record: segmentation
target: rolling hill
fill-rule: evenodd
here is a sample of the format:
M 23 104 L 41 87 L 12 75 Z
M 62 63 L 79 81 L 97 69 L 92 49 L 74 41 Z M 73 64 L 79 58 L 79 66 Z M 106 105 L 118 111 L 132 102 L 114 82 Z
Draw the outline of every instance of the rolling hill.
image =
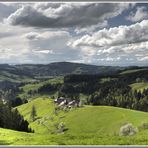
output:
M 108 75 L 120 74 L 122 78 L 123 77 L 127 77 L 132 76 L 132 74 L 137 73 L 138 75 L 142 73 L 147 73 L 147 67 L 128 67 L 108 66 L 100 66 L 83 64 L 79 63 L 62 62 L 58 62 L 56 63 L 52 63 L 44 65 L 42 64 L 28 64 L 16 65 L 0 64 L 0 90 L 1 88 L 5 82 L 8 82 L 15 85 L 17 82 L 17 84 L 24 83 L 31 83 L 40 81 L 47 80 L 56 76 L 63 76 L 71 74 L 88 74 L 92 75 L 94 74 L 107 76 Z
M 132 82 L 131 83 L 135 80 L 135 77 L 142 77 L 146 75 L 148 70 L 147 67 L 143 68 L 144 67 L 127 67 L 129 68 L 122 67 L 102 66 L 90 65 L 78 63 L 62 62 L 58 62 L 56 63 L 52 63 L 44 65 L 38 64 L 30 64 L 16 65 L 0 64 L 0 92 L 2 89 L 2 91 L 6 89 L 8 92 L 8 88 L 13 89 L 15 88 L 20 89 L 17 87 L 24 87 L 24 85 L 26 85 L 24 89 L 25 91 L 33 86 L 33 88 L 37 88 L 43 84 L 44 84 L 43 80 L 44 81 L 54 78 L 57 79 L 57 77 L 61 76 L 63 77 L 67 75 L 77 74 L 86 75 L 94 75 L 103 76 L 105 79 L 110 76 L 121 77 L 125 78 L 125 80 L 131 78 Z M 14 99 L 14 97 L 11 98 Z
M 114 73 L 120 70 L 125 69 L 120 67 L 104 66 L 100 66 L 83 64 L 79 63 L 62 62 L 58 62 L 56 63 L 52 63 L 44 65 L 42 64 L 29 64 L 15 65 L 1 64 L 0 67 L 1 74 L 0 75 L 0 80 L 8 80 L 8 79 L 12 81 L 20 81 L 20 79 L 30 79 L 37 78 L 37 79 L 44 76 L 46 78 L 50 77 L 51 76 L 63 76 L 69 74 L 102 74 L 110 72 L 110 73 Z
M 22 145 L 66 145 L 107 145 L 127 145 L 148 144 L 147 137 L 148 139 L 148 130 L 143 130 L 138 132 L 137 135 L 129 137 L 129 136 L 122 137 L 118 135 L 121 126 L 126 123 L 131 123 L 136 127 L 140 126 L 143 122 L 148 122 L 148 113 L 115 107 L 105 106 L 87 106 L 80 108 L 74 109 L 70 111 L 65 113 L 61 111 L 58 115 L 53 115 L 54 104 L 52 102 L 48 97 L 44 96 L 43 98 L 37 98 L 33 100 L 26 104 L 19 106 L 18 109 L 23 116 L 28 120 L 32 105 L 35 105 L 37 112 L 37 120 L 33 122 L 30 122 L 30 126 L 35 130 L 35 133 L 27 133 L 12 131 L 13 130 L 1 129 L 0 131 L 0 135 L 3 135 L 0 142 L 1 144 Z M 54 120 L 53 122 L 55 123 L 60 120 L 60 121 L 64 122 L 68 130 L 63 134 L 51 134 L 47 128 L 37 122 L 40 120 L 47 120 L 47 116 L 53 116 Z M 49 125 L 51 122 L 49 120 Z
M 125 123 L 130 122 L 137 126 L 141 124 L 143 122 L 148 122 L 148 113 L 142 112 L 126 109 L 116 107 L 104 106 L 85 106 L 85 107 L 74 109 L 73 110 L 66 113 L 61 112 L 58 116 L 64 116 L 63 120 L 67 125 L 69 129 L 67 132 L 79 134 L 82 133 L 93 133 L 98 132 L 98 133 L 103 131 L 103 134 L 112 134 L 115 132 L 119 133 L 118 132 L 120 126 Z M 54 106 L 54 102 L 53 104 L 52 100 L 45 96 L 44 96 L 33 100 L 26 104 L 17 107 L 21 114 L 28 120 L 29 120 L 29 114 L 31 111 L 32 104 L 33 106 L 34 104 L 37 110 L 38 117 L 41 118 L 45 116 L 50 116 L 53 112 Z M 110 125 L 107 124 L 110 123 Z
M 38 83 L 35 87 L 41 86 L 43 84 L 39 84 L 38 82 L 42 82 L 41 83 L 46 80 L 48 81 L 49 79 L 54 78 L 58 76 L 64 76 L 70 74 L 106 74 L 108 73 L 113 74 L 124 68 L 119 67 L 103 66 L 99 66 L 83 64 L 78 63 L 62 62 L 58 62 L 56 63 L 52 63 L 44 65 L 42 64 L 30 64 L 14 65 L 4 64 L 0 64 L 0 97 L 4 97 L 1 94 L 5 93 L 6 91 L 10 92 L 15 91 L 15 95 L 12 95 L 12 92 L 7 98 L 6 96 L 5 100 L 14 100 L 17 95 L 18 95 L 19 91 L 19 87 L 23 86 L 27 84 L 31 84 L 27 86 L 29 87 L 27 88 L 31 87 L 32 83 Z
M 97 74 L 99 75 L 116 74 L 120 73 L 121 75 L 130 74 L 137 72 L 147 71 L 147 67 L 129 67 L 109 66 L 101 66 L 91 65 L 79 63 L 61 62 L 56 62 L 58 63 L 53 63 L 42 65 L 44 64 L 30 64 L 14 65 L 4 64 L 0 64 L 0 84 L 2 81 L 21 82 L 33 82 L 37 80 L 44 79 L 48 79 L 57 76 L 64 76 L 70 74 Z

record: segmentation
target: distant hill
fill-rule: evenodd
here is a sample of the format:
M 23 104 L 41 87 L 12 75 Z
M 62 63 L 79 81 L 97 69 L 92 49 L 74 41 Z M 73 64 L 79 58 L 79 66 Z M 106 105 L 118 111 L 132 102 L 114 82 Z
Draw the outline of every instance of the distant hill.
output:
M 125 70 L 126 71 L 125 73 L 132 71 L 136 71 L 143 68 L 144 67 L 136 67 L 138 66 L 128 67 L 110 66 L 100 66 L 85 64 L 80 63 L 62 62 L 55 62 L 57 63 L 43 64 L 26 64 L 16 65 L 0 64 L 0 81 L 5 80 L 12 80 L 13 78 L 13 81 L 17 80 L 19 81 L 25 79 L 31 79 L 36 78 L 43 77 L 47 78 L 53 76 L 64 76 L 70 74 L 110 74 L 114 74 L 118 72 L 123 72 Z M 146 68 L 145 66 L 144 68 Z
M 47 81 L 52 78 L 58 79 L 56 78 L 59 77 L 64 77 L 64 81 L 65 80 L 66 76 L 73 75 L 80 80 L 83 80 L 87 82 L 87 81 L 89 77 L 89 81 L 95 80 L 94 81 L 96 82 L 101 77 L 107 80 L 110 77 L 116 78 L 121 77 L 124 82 L 126 81 L 131 84 L 135 83 L 135 79 L 138 78 L 148 80 L 147 76 L 148 68 L 146 67 L 139 67 L 135 66 L 129 67 L 109 66 L 102 66 L 90 65 L 79 63 L 62 62 L 58 62 L 56 63 L 52 63 L 44 65 L 42 64 L 28 64 L 16 65 L 0 64 L 0 96 L 5 96 L 5 98 L 10 98 L 13 100 L 20 91 L 19 87 L 29 84 L 31 84 L 26 87 L 32 90 L 32 88 L 38 88 L 38 86 L 42 86 L 39 84 L 44 84 L 40 82 Z M 9 96 L 11 97 L 6 97 Z
M 0 97 L 4 97 L 5 95 L 5 99 L 11 100 L 15 99 L 16 96 L 20 91 L 18 87 L 26 84 L 31 83 L 38 82 L 50 79 L 50 78 L 60 76 L 64 76 L 70 74 L 105 74 L 109 73 L 109 74 L 113 73 L 113 74 L 117 72 L 117 71 L 121 69 L 120 67 L 100 66 L 91 65 L 76 63 L 62 62 L 58 62 L 56 63 L 52 63 L 44 65 L 42 64 L 30 64 L 14 65 L 4 64 L 0 64 Z
M 45 65 L 17 65 L 14 67 L 23 70 L 28 71 L 28 73 L 33 74 L 35 76 L 55 76 L 71 74 L 101 74 L 110 72 L 112 73 L 122 69 L 124 68 L 118 67 L 106 66 L 102 66 L 90 65 L 78 63 L 62 62 L 56 62 L 58 63 L 53 63 Z
M 0 81 L 5 80 L 16 81 L 25 80 L 25 81 L 29 79 L 44 77 L 47 78 L 51 76 L 63 76 L 69 74 L 104 74 L 111 73 L 109 74 L 115 73 L 120 70 L 122 70 L 125 68 L 121 67 L 103 66 L 90 65 L 78 63 L 62 62 L 58 62 L 56 63 L 52 63 L 44 65 L 42 64 L 31 64 L 15 65 L 1 64 L 0 67 Z

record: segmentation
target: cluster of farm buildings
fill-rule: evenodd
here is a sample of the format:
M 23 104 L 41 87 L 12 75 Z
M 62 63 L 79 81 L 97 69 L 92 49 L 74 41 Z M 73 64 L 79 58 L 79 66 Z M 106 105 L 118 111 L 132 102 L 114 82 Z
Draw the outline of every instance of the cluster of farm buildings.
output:
M 68 98 L 60 97 L 54 100 L 55 105 L 56 103 L 59 107 L 66 106 L 69 108 L 80 107 L 81 107 L 81 102 L 78 100 L 71 100 Z

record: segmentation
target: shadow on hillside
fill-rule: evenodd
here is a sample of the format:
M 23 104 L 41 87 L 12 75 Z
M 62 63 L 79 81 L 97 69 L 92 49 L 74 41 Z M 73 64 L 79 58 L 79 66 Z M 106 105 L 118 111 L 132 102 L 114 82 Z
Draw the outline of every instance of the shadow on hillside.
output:
M 9 145 L 11 144 L 5 141 L 1 140 L 0 140 L 0 145 Z

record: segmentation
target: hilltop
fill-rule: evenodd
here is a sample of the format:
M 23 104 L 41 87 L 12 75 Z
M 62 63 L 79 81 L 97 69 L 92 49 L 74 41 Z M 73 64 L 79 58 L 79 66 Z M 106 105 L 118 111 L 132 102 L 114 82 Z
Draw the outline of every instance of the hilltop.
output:
M 113 73 L 118 72 L 116 71 L 124 69 L 122 67 L 104 66 L 100 66 L 84 64 L 79 63 L 61 62 L 55 62 L 57 63 L 43 64 L 26 64 L 16 65 L 0 64 L 0 72 L 1 70 L 0 79 L 1 81 L 4 80 L 19 81 L 23 79 L 25 80 L 28 79 L 28 81 L 34 78 L 34 79 L 37 78 L 37 79 L 41 77 L 49 78 L 53 76 L 63 76 L 69 74 L 98 74 Z

